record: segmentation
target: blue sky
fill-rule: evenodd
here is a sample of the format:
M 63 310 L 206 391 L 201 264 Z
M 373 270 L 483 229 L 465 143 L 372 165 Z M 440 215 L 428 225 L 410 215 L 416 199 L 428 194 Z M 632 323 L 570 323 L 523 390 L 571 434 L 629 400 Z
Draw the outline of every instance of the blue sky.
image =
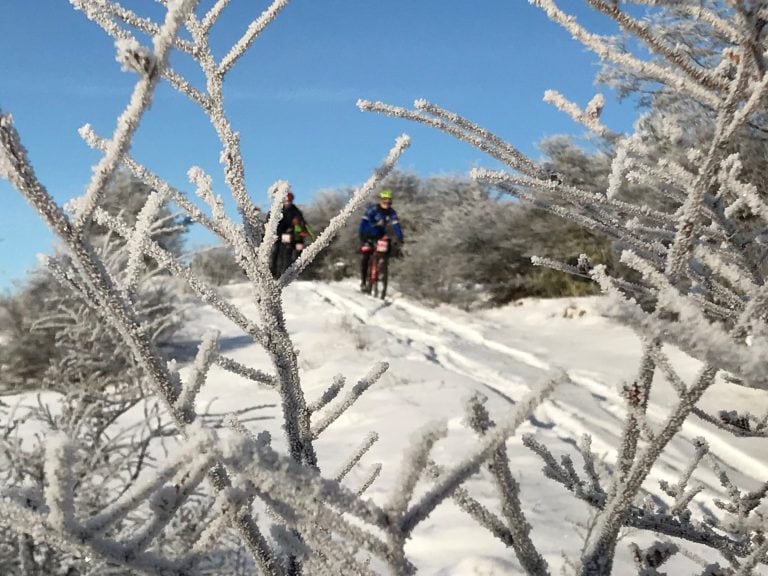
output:
M 524 0 L 293 0 L 230 74 L 226 97 L 234 126 L 240 131 L 250 193 L 257 205 L 266 205 L 266 188 L 277 179 L 290 180 L 300 204 L 322 189 L 360 185 L 389 150 L 396 136 L 407 131 L 413 144 L 398 166 L 425 176 L 450 173 L 464 174 L 474 166 L 496 167 L 496 163 L 478 151 L 431 129 L 378 115 L 360 112 L 354 104 L 359 97 L 407 106 L 422 97 L 463 115 L 497 133 L 536 158 L 536 141 L 557 133 L 581 134 L 582 129 L 542 100 L 543 91 L 553 87 L 583 106 L 593 95 L 597 59 Z M 99 157 L 80 140 L 76 129 L 88 122 L 103 136 L 112 134 L 115 118 L 126 105 L 135 77 L 120 70 L 111 38 L 64 0 L 4 0 L 0 22 L 0 108 L 11 113 L 41 181 L 59 201 L 80 195 Z M 185 98 L 162 86 L 140 127 L 131 154 L 175 185 L 187 189 L 186 171 L 197 164 L 220 178 L 218 150 L 211 125 Z M 35 253 L 50 252 L 52 238 L 16 191 L 0 180 L 0 288 L 6 288 L 35 263 Z M 232 0 L 212 37 L 219 58 L 268 3 L 261 0 Z M 619 106 L 611 96 L 603 117 L 610 127 L 627 130 L 634 115 L 628 104 Z M 561 2 L 595 32 L 611 31 L 609 23 L 574 0 Z M 123 4 L 143 15 L 162 19 L 162 7 L 153 0 L 129 0 Z M 174 56 L 172 63 L 185 71 L 188 63 Z

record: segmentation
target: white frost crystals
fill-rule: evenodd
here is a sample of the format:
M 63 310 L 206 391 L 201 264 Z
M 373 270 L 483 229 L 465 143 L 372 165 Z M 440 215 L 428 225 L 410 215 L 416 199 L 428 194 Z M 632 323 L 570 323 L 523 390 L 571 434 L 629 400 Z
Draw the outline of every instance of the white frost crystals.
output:
M 596 94 L 589 102 L 583 111 L 575 104 L 564 98 L 562 94 L 554 90 L 547 90 L 544 95 L 544 101 L 555 106 L 560 110 L 568 114 L 573 120 L 582 124 L 595 134 L 602 137 L 615 137 L 616 135 L 612 132 L 599 121 L 600 116 L 605 103 L 604 95 L 600 94 Z
M 10 155 L 10 147 L 4 144 L 0 146 L 0 177 L 9 181 L 10 179 L 13 167 Z M 3 134 L 7 134 L 9 128 L 13 125 L 13 120 L 11 114 L 3 114 L 0 109 L 0 131 Z
M 35 207 L 66 248 L 68 266 L 53 272 L 99 320 L 86 329 L 131 352 L 132 366 L 108 366 L 122 376 L 129 367 L 154 404 L 126 403 L 140 415 L 134 427 L 101 416 L 117 396 L 101 366 L 78 367 L 76 381 L 90 380 L 99 393 L 69 398 L 60 415 L 43 407 L 30 409 L 44 428 L 57 432 L 27 451 L 10 416 L 0 439 L 12 464 L 3 474 L 11 484 L 0 503 L 0 533 L 10 554 L 0 557 L 17 574 L 68 573 L 70 568 L 91 576 L 117 570 L 152 576 L 255 573 L 271 576 L 413 574 L 417 568 L 409 547 L 419 526 L 442 504 L 451 499 L 532 575 L 553 573 L 526 514 L 525 501 L 508 456 L 507 441 L 559 384 L 574 390 L 581 380 L 572 372 L 551 371 L 541 382 L 523 382 L 512 407 L 491 417 L 478 397 L 471 399 L 466 452 L 446 466 L 436 463 L 446 425 L 425 428 L 388 489 L 366 495 L 383 468 L 365 461 L 386 436 L 386 430 L 364 432 L 330 463 L 324 444 L 386 377 L 390 364 L 380 359 L 355 368 L 357 382 L 329 367 L 312 385 L 285 317 L 284 292 L 315 259 L 352 215 L 373 197 L 410 142 L 402 135 L 329 225 L 278 280 L 267 266 L 287 181 L 275 183 L 271 216 L 266 218 L 246 186 L 246 165 L 225 105 L 224 78 L 288 1 L 273 0 L 217 58 L 211 49 L 210 32 L 230 2 L 219 0 L 206 12 L 193 1 L 168 0 L 164 22 L 153 22 L 112 1 L 72 1 L 117 41 L 120 63 L 138 74 L 132 95 L 109 138 L 83 128 L 84 141 L 104 154 L 73 217 L 67 214 L 38 180 L 8 116 L 0 116 L 0 171 Z M 619 139 L 601 125 L 602 98 L 592 99 L 583 110 L 553 91 L 546 97 L 603 138 L 615 157 L 605 193 L 550 171 L 495 134 L 428 101 L 417 99 L 412 110 L 361 99 L 358 107 L 428 124 L 474 145 L 505 165 L 507 170 L 474 170 L 473 178 L 613 239 L 633 277 L 617 276 L 609 266 L 580 256 L 575 265 L 538 257 L 534 262 L 591 278 L 642 340 L 640 363 L 628 382 L 615 382 L 625 407 L 604 472 L 597 443 L 584 436 L 553 448 L 527 434 L 522 441 L 545 465 L 544 474 L 595 514 L 582 552 L 568 564 L 581 576 L 608 576 L 625 528 L 676 542 L 632 549 L 642 574 L 652 576 L 689 542 L 702 546 L 727 567 L 705 567 L 697 573 L 748 574 L 767 561 L 764 527 L 754 513 L 768 492 L 768 484 L 746 491 L 703 455 L 703 442 L 694 441 L 695 454 L 676 482 L 665 481 L 660 492 L 647 482 L 663 451 L 693 416 L 733 434 L 764 441 L 768 436 L 768 416 L 703 409 L 698 402 L 715 386 L 765 387 L 766 277 L 765 146 L 759 105 L 768 91 L 768 76 L 756 43 L 763 43 L 764 14 L 739 11 L 738 3 L 723 4 L 718 11 L 702 11 L 699 0 L 675 0 L 669 26 L 696 24 L 674 29 L 691 50 L 702 49 L 701 27 L 728 48 L 696 60 L 624 10 L 627 3 L 588 0 L 657 55 L 652 59 L 634 57 L 612 39 L 591 34 L 549 0 L 535 0 L 555 21 L 624 72 L 665 88 L 661 104 L 676 103 L 674 124 L 648 114 L 632 135 Z M 167 82 L 195 105 L 216 130 L 224 191 L 215 190 L 215 179 L 198 168 L 189 170 L 190 190 L 177 189 L 131 155 L 134 135 L 159 82 Z M 203 302 L 238 334 L 227 342 L 213 331 L 183 349 L 195 360 L 178 371 L 159 348 L 139 302 L 152 286 L 149 268 L 185 284 L 192 302 Z M 169 203 L 228 247 L 248 284 L 249 305 L 239 308 L 151 234 L 162 212 Z M 244 377 L 269 398 L 279 419 L 275 441 L 247 406 L 222 414 L 208 413 L 198 400 L 220 369 Z M 108 183 L 124 168 L 153 191 L 132 220 L 107 210 Z M 707 464 L 724 487 L 720 508 L 695 507 L 699 494 L 692 471 Z M 97 226 L 127 250 L 119 268 L 93 242 Z M 183 51 L 200 69 L 196 85 L 168 64 L 171 50 Z M 70 309 L 63 305 L 55 324 L 76 332 L 77 342 L 94 342 Z M 699 361 L 698 372 L 679 374 L 669 352 L 671 345 Z M 489 491 L 475 498 L 471 480 L 480 470 L 493 479 Z M 226 347 L 241 340 L 259 349 L 256 355 L 228 357 Z M 655 206 L 624 196 L 637 186 L 662 198 Z M 650 399 L 660 382 L 670 383 L 672 398 L 661 407 Z M 153 40 L 151 51 L 134 40 L 136 30 Z M 679 150 L 688 137 L 699 151 Z M 93 431 L 107 438 L 96 447 Z
M 257 573 L 272 576 L 311 574 L 374 574 L 376 565 L 402 576 L 416 571 L 405 546 L 414 529 L 470 476 L 543 399 L 541 393 L 524 400 L 504 423 L 418 497 L 434 439 L 423 443 L 417 458 L 405 461 L 400 484 L 393 487 L 395 509 L 389 511 L 368 499 L 366 492 L 379 476 L 381 465 L 368 466 L 364 459 L 379 435 L 369 430 L 341 461 L 328 466 L 315 447 L 339 429 L 339 419 L 383 378 L 389 363 L 376 360 L 346 392 L 344 375 L 330 376 L 327 392 L 308 402 L 299 355 L 287 326 L 282 293 L 330 243 L 343 226 L 375 193 L 411 142 L 407 136 L 398 136 L 383 160 L 318 237 L 278 280 L 271 276 L 268 255 L 275 242 L 276 226 L 288 182 L 278 181 L 269 223 L 247 189 L 239 134 L 231 124 L 224 100 L 224 78 L 289 0 L 274 0 L 233 43 L 221 60 L 211 50 L 210 34 L 229 1 L 220 0 L 200 15 L 195 0 L 166 0 L 167 13 L 160 24 L 108 0 L 72 0 L 73 4 L 115 40 L 120 64 L 139 76 L 110 137 L 100 137 L 88 124 L 79 132 L 87 144 L 103 154 L 86 189 L 67 214 L 37 179 L 8 115 L 0 117 L 0 173 L 23 194 L 59 238 L 66 253 L 63 264 L 51 261 L 52 275 L 70 291 L 50 326 L 73 332 L 72 354 L 97 339 L 130 352 L 128 365 L 73 364 L 74 393 L 65 396 L 60 415 L 44 406 L 25 410 L 25 417 L 56 433 L 26 449 L 15 419 L 10 419 L 0 436 L 0 448 L 12 456 L 3 476 L 12 480 L 4 495 L 18 494 L 27 483 L 40 498 L 2 498 L 0 505 L 0 569 L 23 574 L 54 573 L 103 574 L 108 568 L 154 576 Z M 160 82 L 167 82 L 197 107 L 216 129 L 225 193 L 214 190 L 214 179 L 200 169 L 189 169 L 191 191 L 178 190 L 131 156 L 134 135 Z M 188 348 L 196 348 L 194 362 L 186 375 L 160 349 L 153 336 L 158 329 L 140 303 L 158 287 L 169 290 L 178 283 L 186 286 L 185 298 L 196 298 L 240 331 L 240 337 L 261 348 L 260 360 L 229 358 L 215 331 Z M 170 204 L 229 248 L 249 285 L 253 305 L 239 310 L 154 235 Z M 227 370 L 263 387 L 280 419 L 282 438 L 276 444 L 251 414 L 262 405 L 239 407 L 229 414 L 212 414 L 197 402 L 213 370 Z M 149 189 L 143 204 L 131 214 L 110 207 L 111 184 L 123 169 Z M 184 52 L 201 70 L 195 84 L 168 64 L 172 50 Z M 120 249 L 117 257 L 96 243 L 98 230 Z M 134 384 L 133 395 L 122 399 L 116 391 L 123 377 Z M 136 31 L 152 39 L 151 49 L 135 40 Z M 83 308 L 95 317 L 93 325 L 82 327 Z M 349 480 L 359 465 L 366 468 L 362 478 Z M 91 384 L 87 394 L 75 387 L 85 381 Z M 151 309 L 163 308 L 166 302 L 153 300 Z M 57 385 L 62 372 L 52 370 Z
M 123 71 L 131 71 L 141 75 L 153 75 L 156 70 L 156 60 L 154 54 L 147 47 L 143 46 L 134 38 L 119 38 L 115 43 L 117 50 L 116 59 L 121 65 Z
M 689 491 L 690 499 L 647 512 L 640 504 L 650 471 L 689 418 L 703 420 L 737 437 L 768 439 L 768 411 L 757 401 L 754 414 L 698 406 L 719 383 L 767 390 L 765 341 L 750 336 L 768 334 L 768 252 L 765 172 L 768 153 L 764 104 L 768 91 L 764 3 L 684 0 L 667 2 L 587 0 L 587 4 L 614 21 L 624 37 L 593 34 L 551 0 L 529 0 L 603 61 L 602 77 L 622 93 L 640 94 L 647 110 L 627 136 L 611 133 L 598 122 L 604 102 L 594 98 L 583 110 L 554 91 L 547 91 L 544 98 L 589 128 L 614 158 L 604 186 L 596 191 L 576 168 L 570 178 L 546 173 L 496 135 L 453 112 L 417 100 L 412 109 L 364 101 L 361 108 L 430 125 L 473 145 L 507 165 L 504 171 L 473 169 L 473 178 L 613 240 L 619 262 L 635 272 L 632 276 L 583 259 L 576 265 L 541 257 L 533 263 L 590 278 L 598 283 L 617 318 L 635 330 L 645 344 L 635 380 L 622 384 L 628 415 L 611 476 L 597 492 L 605 497 L 591 499 L 568 456 L 561 467 L 546 447 L 535 445 L 535 451 L 547 464 L 548 474 L 581 499 L 594 506 L 596 515 L 582 557 L 572 563 L 574 572 L 584 576 L 607 576 L 612 570 L 622 528 L 632 527 L 717 549 L 725 566 L 712 565 L 702 573 L 751 574 L 757 565 L 767 565 L 760 516 L 739 503 L 764 504 L 768 486 L 742 492 L 724 472 L 719 478 L 730 502 L 720 508 L 739 511 L 743 528 L 747 517 L 756 518 L 748 531 L 734 529 L 726 514 L 708 515 L 705 522 L 694 518 L 696 490 Z M 684 551 L 675 546 L 653 545 L 643 552 L 637 547 L 633 553 L 641 574 L 659 574 L 656 569 Z M 699 373 L 683 378 L 670 359 L 670 349 L 680 350 L 701 363 Z M 664 414 L 649 412 L 650 391 L 672 386 L 676 396 Z M 684 491 L 689 478 L 683 477 L 678 485 Z M 717 395 L 726 407 L 728 394 Z

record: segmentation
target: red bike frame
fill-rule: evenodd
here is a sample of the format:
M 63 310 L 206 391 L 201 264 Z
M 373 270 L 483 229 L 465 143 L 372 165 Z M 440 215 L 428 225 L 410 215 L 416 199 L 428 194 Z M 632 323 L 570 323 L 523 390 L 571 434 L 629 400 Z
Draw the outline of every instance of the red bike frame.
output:
M 369 258 L 367 279 L 369 291 L 375 296 L 379 296 L 379 284 L 382 284 L 381 293 L 381 298 L 385 298 L 388 281 L 387 259 L 390 248 L 390 240 L 386 235 L 376 241 L 373 247 L 373 251 Z

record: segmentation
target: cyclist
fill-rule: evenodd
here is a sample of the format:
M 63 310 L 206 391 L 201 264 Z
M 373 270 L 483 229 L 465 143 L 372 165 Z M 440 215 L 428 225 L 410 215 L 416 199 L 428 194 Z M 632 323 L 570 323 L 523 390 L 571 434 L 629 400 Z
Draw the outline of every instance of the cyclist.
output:
M 400 245 L 404 242 L 404 238 L 397 214 L 392 207 L 393 193 L 388 189 L 383 189 L 379 194 L 379 200 L 377 204 L 371 204 L 364 212 L 359 229 L 359 236 L 362 244 L 361 277 L 361 291 L 366 291 L 366 278 L 371 254 L 376 241 L 386 234 L 387 228 L 390 224 Z M 384 257 L 388 258 L 389 254 Z
M 284 201 L 282 217 L 277 227 L 277 238 L 270 265 L 270 269 L 274 278 L 279 277 L 298 255 L 299 252 L 307 242 L 308 237 L 310 241 L 315 239 L 315 233 L 305 220 L 301 210 L 293 203 L 294 196 L 293 192 L 288 192 Z

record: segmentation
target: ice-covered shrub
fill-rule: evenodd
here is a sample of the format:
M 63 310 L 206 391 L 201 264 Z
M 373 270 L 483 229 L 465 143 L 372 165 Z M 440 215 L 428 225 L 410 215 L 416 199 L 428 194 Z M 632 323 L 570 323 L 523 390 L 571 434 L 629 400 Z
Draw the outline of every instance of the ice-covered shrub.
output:
M 593 34 L 551 0 L 530 0 L 607 63 L 605 78 L 615 82 L 626 92 L 639 91 L 651 109 L 630 134 L 614 133 L 600 121 L 605 100 L 599 93 L 582 108 L 555 91 L 548 91 L 544 98 L 587 128 L 610 149 L 611 169 L 604 190 L 568 181 L 523 155 L 515 147 L 467 119 L 421 99 L 411 109 L 362 100 L 361 108 L 428 124 L 476 146 L 508 166 L 508 171 L 474 170 L 473 177 L 546 211 L 613 239 L 621 262 L 635 273 L 638 282 L 630 282 L 585 257 L 568 264 L 549 258 L 535 258 L 534 264 L 593 278 L 607 297 L 614 316 L 637 330 L 645 345 L 636 379 L 624 387 L 628 414 L 611 480 L 603 483 L 594 472 L 588 438 L 578 446 L 586 471 L 578 474 L 570 457 L 558 462 L 546 447 L 527 437 L 526 442 L 546 462 L 544 473 L 596 508 L 597 516 L 582 557 L 574 564 L 580 574 L 610 574 L 620 531 L 627 526 L 708 546 L 722 553 L 723 565 L 704 568 L 706 574 L 750 574 L 766 561 L 765 524 L 758 506 L 765 501 L 766 484 L 753 492 L 736 487 L 710 454 L 706 441 L 697 442 L 696 454 L 677 485 L 663 485 L 655 490 L 665 504 L 643 502 L 646 479 L 660 454 L 689 418 L 698 417 L 737 435 L 765 438 L 767 417 L 763 409 L 755 414 L 739 414 L 725 409 L 714 415 L 697 408 L 698 399 L 717 381 L 760 389 L 766 388 L 766 273 L 765 129 L 768 77 L 765 64 L 767 11 L 764 2 L 674 1 L 634 2 L 586 1 L 614 21 L 624 38 Z M 688 508 L 699 490 L 690 481 L 691 470 L 705 464 L 715 469 L 729 498 L 717 504 L 721 514 L 696 519 Z M 653 574 L 681 548 L 661 542 L 646 550 L 634 549 L 639 574 Z M 652 386 L 665 381 L 673 386 L 679 398 L 663 417 L 645 412 Z M 664 350 L 670 343 L 703 363 L 699 374 L 688 382 L 677 373 Z
M 541 399 L 568 375 L 553 373 L 507 414 L 493 421 L 479 397 L 469 401 L 467 421 L 478 437 L 476 447 L 444 470 L 429 456 L 447 429 L 430 425 L 404 452 L 399 478 L 382 505 L 364 497 L 381 467 L 373 467 L 362 486 L 348 487 L 344 479 L 379 436 L 365 436 L 340 471 L 325 476 L 315 450 L 316 440 L 388 370 L 378 363 L 352 387 L 338 374 L 319 398 L 306 398 L 296 351 L 285 325 L 281 292 L 306 269 L 384 180 L 409 141 L 401 137 L 372 177 L 353 193 L 319 237 L 279 279 L 272 279 L 268 266 L 287 183 L 274 183 L 270 218 L 266 219 L 247 194 L 238 135 L 227 116 L 223 89 L 227 74 L 288 1 L 276 0 L 232 44 L 232 50 L 217 60 L 208 45 L 209 33 L 228 2 L 220 0 L 207 10 L 193 0 L 167 0 L 165 21 L 156 23 L 108 1 L 72 1 L 116 39 L 120 63 L 138 77 L 133 94 L 112 135 L 105 138 L 84 127 L 83 139 L 104 153 L 82 198 L 63 211 L 37 179 L 9 115 L 0 113 L 0 172 L 28 199 L 67 248 L 67 268 L 56 273 L 86 295 L 101 321 L 100 328 L 129 349 L 166 419 L 141 418 L 139 428 L 155 427 L 124 445 L 127 468 L 140 459 L 147 435 L 158 442 L 171 429 L 175 440 L 165 461 L 122 484 L 124 491 L 77 489 L 99 479 L 100 469 L 79 441 L 80 430 L 100 427 L 87 407 L 65 404 L 60 415 L 38 415 L 49 424 L 41 458 L 14 436 L 25 415 L 2 406 L 10 474 L 0 501 L 0 532 L 15 536 L 0 540 L 4 568 L 28 574 L 45 570 L 52 549 L 62 570 L 121 571 L 157 575 L 252 572 L 271 575 L 413 573 L 405 545 L 417 526 L 449 498 L 508 547 L 528 574 L 549 574 L 549 566 L 533 540 L 505 443 Z M 610 478 L 600 475 L 589 437 L 572 439 L 580 469 L 569 455 L 557 460 L 548 447 L 527 435 L 522 441 L 545 462 L 544 473 L 597 512 L 582 555 L 571 563 L 581 574 L 609 574 L 621 530 L 628 527 L 703 545 L 720 554 L 723 566 L 708 565 L 702 574 L 749 574 L 766 561 L 765 523 L 760 510 L 768 485 L 751 492 L 737 488 L 700 439 L 677 484 L 663 482 L 653 499 L 641 499 L 650 469 L 686 420 L 694 415 L 740 436 L 766 437 L 766 415 L 729 412 L 705 413 L 695 404 L 719 377 L 735 386 L 766 387 L 764 244 L 766 209 L 759 170 L 741 156 L 761 130 L 768 78 L 763 60 L 765 11 L 760 3 L 650 2 L 670 28 L 655 29 L 616 2 L 588 0 L 654 53 L 654 58 L 632 56 L 624 44 L 589 33 L 549 0 L 534 2 L 607 61 L 652 81 L 702 113 L 692 125 L 707 135 L 679 153 L 688 126 L 679 116 L 659 122 L 652 151 L 642 122 L 634 135 L 613 134 L 599 120 L 603 99 L 597 96 L 582 110 L 552 91 L 545 96 L 613 146 L 607 190 L 593 190 L 560 178 L 487 131 L 428 102 L 418 101 L 414 111 L 365 101 L 360 106 L 428 123 L 476 145 L 508 165 L 512 171 L 475 171 L 474 178 L 614 239 L 624 263 L 642 278 L 636 284 L 613 276 L 586 256 L 570 264 L 542 258 L 534 262 L 594 279 L 606 294 L 617 316 L 640 332 L 645 347 L 635 380 L 624 385 L 627 418 Z M 225 185 L 237 211 L 227 211 L 208 174 L 191 167 L 189 184 L 203 203 L 165 182 L 128 154 L 133 134 L 160 81 L 169 83 L 208 115 L 220 139 Z M 167 270 L 263 348 L 272 363 L 269 372 L 241 364 L 221 352 L 216 332 L 206 336 L 184 378 L 161 355 L 141 314 L 140 294 L 153 285 L 146 278 L 152 269 Z M 166 203 L 172 203 L 230 247 L 251 286 L 256 313 L 250 317 L 220 297 L 217 290 L 151 237 L 152 227 Z M 271 390 L 280 398 L 286 453 L 277 452 L 268 433 L 249 430 L 232 415 L 225 434 L 199 413 L 195 399 L 214 363 Z M 121 163 L 153 190 L 132 223 L 104 209 L 110 180 Z M 721 480 L 726 495 L 703 522 L 690 511 L 700 489 L 690 480 L 693 469 L 709 465 Z M 116 273 L 88 236 L 94 225 L 125 238 L 126 263 Z M 681 546 L 662 542 L 632 551 L 640 574 L 656 574 Z M 476 499 L 465 481 L 486 464 L 492 472 L 498 506 L 491 510 Z M 662 379 L 674 385 L 679 398 L 662 417 L 645 411 L 652 385 Z M 703 363 L 696 378 L 685 382 L 664 352 L 670 342 Z M 200 87 L 167 65 L 170 50 L 178 50 L 198 62 L 206 81 Z M 621 197 L 625 182 L 638 182 L 666 199 L 649 207 Z M 694 57 L 701 47 L 716 46 L 707 59 Z M 151 47 L 139 44 L 132 29 L 152 39 Z M 94 402 L 110 402 L 110 390 L 104 390 Z M 99 383 L 98 371 L 84 375 Z
M 215 286 L 219 286 L 235 282 L 241 282 L 245 280 L 244 272 L 238 265 L 232 248 L 227 246 L 211 246 L 200 248 L 191 255 L 189 266 L 191 271 Z
M 79 377 L 93 383 L 94 397 L 67 399 L 59 414 L 35 413 L 35 407 L 4 413 L 7 480 L 0 501 L 1 533 L 16 535 L 0 544 L 8 568 L 24 575 L 48 570 L 48 551 L 54 551 L 56 571 L 71 573 L 126 572 L 168 576 L 207 573 L 261 573 L 276 576 L 306 574 L 372 574 L 380 566 L 400 575 L 414 571 L 404 546 L 415 528 L 498 449 L 563 375 L 552 374 L 478 442 L 477 449 L 440 474 L 423 492 L 415 489 L 429 463 L 429 452 L 445 431 L 432 426 L 404 453 L 401 477 L 385 504 L 375 504 L 363 494 L 376 479 L 381 466 L 372 467 L 363 486 L 348 487 L 343 480 L 377 439 L 375 433 L 365 437 L 340 470 L 323 476 L 314 443 L 387 371 L 387 363 L 377 363 L 351 387 L 339 374 L 319 398 L 306 398 L 296 351 L 286 327 L 281 292 L 313 262 L 349 218 L 369 200 L 410 142 L 407 136 L 398 137 L 385 159 L 368 180 L 357 188 L 324 230 L 279 279 L 273 279 L 268 266 L 288 184 L 280 180 L 269 189 L 273 204 L 268 219 L 251 200 L 245 184 L 245 167 L 237 133 L 226 111 L 224 86 L 229 73 L 262 32 L 287 4 L 287 0 L 275 0 L 231 42 L 231 50 L 219 58 L 210 50 L 210 34 L 229 1 L 219 0 L 209 7 L 194 0 L 166 0 L 164 21 L 154 22 L 119 4 L 100 0 L 73 0 L 73 4 L 114 38 L 120 64 L 137 78 L 132 95 L 112 134 L 104 137 L 85 125 L 80 132 L 87 144 L 103 153 L 82 196 L 60 207 L 37 177 L 9 114 L 0 113 L 0 173 L 28 200 L 63 243 L 66 265 L 53 264 L 51 272 L 81 295 L 99 320 L 97 335 L 128 352 L 151 393 L 146 415 L 139 413 L 136 437 L 124 438 L 137 407 L 117 407 L 112 420 L 91 417 L 119 396 L 95 364 Z M 218 136 L 227 200 L 215 191 L 212 176 L 190 165 L 188 191 L 172 186 L 129 154 L 135 132 L 160 82 L 167 82 L 209 119 Z M 141 298 L 155 287 L 151 277 L 157 272 L 172 276 L 263 348 L 272 365 L 269 370 L 245 365 L 223 354 L 215 331 L 205 336 L 185 376 L 160 353 L 154 336 L 159 328 L 144 320 Z M 231 251 L 250 285 L 255 312 L 248 315 L 222 298 L 215 287 L 152 235 L 170 205 L 217 237 Z M 214 364 L 268 389 L 280 399 L 285 453 L 276 452 L 269 433 L 248 430 L 233 413 L 226 420 L 228 431 L 220 434 L 221 418 L 212 422 L 197 406 L 196 398 Z M 110 184 L 121 166 L 152 190 L 133 220 L 109 210 Z M 93 241 L 92 230 L 103 230 L 122 240 L 124 259 L 116 269 Z M 194 80 L 169 66 L 169 53 L 175 49 L 199 65 L 204 81 Z M 45 437 L 28 447 L 22 429 L 29 413 L 45 424 Z M 97 434 L 110 446 L 120 437 L 121 462 L 102 462 L 112 452 L 92 449 Z M 168 453 L 146 467 L 146 458 L 164 446 Z M 65 326 L 82 338 L 83 324 Z M 35 462 L 32 476 L 23 463 Z

